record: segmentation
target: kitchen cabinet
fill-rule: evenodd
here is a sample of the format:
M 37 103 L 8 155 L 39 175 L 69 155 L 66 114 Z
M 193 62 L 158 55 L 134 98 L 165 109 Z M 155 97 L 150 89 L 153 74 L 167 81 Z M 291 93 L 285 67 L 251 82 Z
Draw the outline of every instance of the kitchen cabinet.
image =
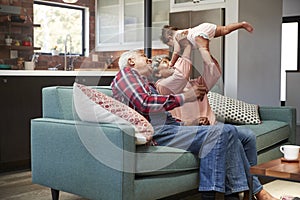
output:
M 60 85 L 67 86 L 72 86 L 75 81 L 87 85 L 109 85 L 114 77 L 113 74 L 105 76 L 100 72 L 98 73 L 94 71 L 92 72 L 58 71 L 42 71 L 12 70 L 0 70 L 0 89 L 1 93 L 0 104 L 1 115 L 0 124 L 0 172 L 10 171 L 22 169 L 30 169 L 30 119 L 42 116 L 42 88 L 48 86 L 56 86 Z M 32 75 L 28 74 L 30 73 L 35 73 Z M 56 75 L 60 73 L 64 75 Z
M 206 10 L 218 8 L 225 8 L 225 0 L 170 0 L 170 12 L 192 11 L 202 10 Z
M 97 44 L 96 51 L 102 51 L 126 50 L 130 49 L 143 48 L 144 44 L 144 0 L 97 0 L 97 15 L 96 38 Z M 152 0 L 152 46 L 154 48 L 168 48 L 160 40 L 161 29 L 164 25 L 169 23 L 169 1 L 161 0 Z
M 33 54 L 34 50 L 38 50 L 41 48 L 35 47 L 31 40 L 31 44 L 30 46 L 26 46 L 22 45 L 22 41 L 27 37 L 31 37 L 32 40 L 33 32 L 33 27 L 40 27 L 40 25 L 36 24 L 31 23 L 33 22 L 16 22 L 6 21 L 0 23 L 0 26 L 5 34 L 10 36 L 13 40 L 12 45 L 8 46 L 4 43 L 0 44 L 0 59 L 11 58 L 15 58 L 10 55 L 12 55 L 11 51 L 16 51 L 18 55 L 18 57 L 22 57 L 26 59 L 29 59 Z M 19 45 L 15 45 L 17 40 L 18 42 L 19 40 Z

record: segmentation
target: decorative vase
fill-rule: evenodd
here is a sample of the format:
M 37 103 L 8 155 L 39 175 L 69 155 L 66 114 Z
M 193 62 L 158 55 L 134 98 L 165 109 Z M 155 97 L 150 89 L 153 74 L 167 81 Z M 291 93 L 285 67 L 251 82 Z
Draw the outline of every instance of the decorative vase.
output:
M 6 38 L 5 37 L 5 42 L 7 46 L 11 46 L 12 42 L 12 38 L 8 38 L 10 37 Z

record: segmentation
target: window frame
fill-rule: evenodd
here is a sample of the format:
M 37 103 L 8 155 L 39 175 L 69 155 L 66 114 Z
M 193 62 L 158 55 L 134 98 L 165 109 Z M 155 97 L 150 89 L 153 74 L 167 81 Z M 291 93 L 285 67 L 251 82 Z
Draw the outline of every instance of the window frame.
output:
M 300 53 L 299 49 L 300 45 L 300 16 L 290 16 L 288 17 L 283 17 L 282 23 L 287 23 L 298 22 L 298 38 L 297 51 L 298 49 L 297 54 L 297 70 L 295 71 L 300 71 L 300 60 L 299 62 L 300 57 Z M 290 71 L 292 70 L 287 70 Z
M 82 17 L 82 38 L 81 36 L 82 43 L 81 54 L 77 54 L 75 55 L 83 56 L 85 55 L 87 51 L 86 42 L 85 37 L 86 39 L 86 33 L 87 27 L 85 21 L 86 23 L 86 12 L 85 8 L 80 6 L 68 5 L 60 3 L 50 2 L 35 0 L 33 2 L 33 4 L 45 5 L 48 6 L 64 8 L 71 9 L 73 9 L 81 11 Z M 51 55 L 51 51 L 50 53 L 44 52 L 39 52 L 39 54 L 46 55 Z M 64 55 L 64 53 L 60 53 L 59 55 Z

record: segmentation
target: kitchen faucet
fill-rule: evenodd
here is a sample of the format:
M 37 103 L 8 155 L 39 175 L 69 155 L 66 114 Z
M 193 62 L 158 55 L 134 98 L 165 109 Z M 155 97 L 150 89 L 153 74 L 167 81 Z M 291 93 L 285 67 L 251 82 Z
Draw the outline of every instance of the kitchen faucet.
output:
M 66 71 L 73 70 L 73 61 L 71 59 L 72 59 L 71 55 L 72 57 L 72 52 L 71 54 L 72 48 L 72 38 L 70 34 L 67 34 L 66 37 L 64 45 L 65 44 L 64 62 L 64 70 Z M 68 64 L 67 59 L 67 54 L 71 56 L 68 57 L 70 57 L 70 64 Z M 69 52 L 68 50 L 68 46 L 67 44 L 69 40 Z
M 31 62 L 34 62 L 35 64 L 35 66 L 38 62 L 39 56 L 39 54 L 34 53 L 32 56 Z

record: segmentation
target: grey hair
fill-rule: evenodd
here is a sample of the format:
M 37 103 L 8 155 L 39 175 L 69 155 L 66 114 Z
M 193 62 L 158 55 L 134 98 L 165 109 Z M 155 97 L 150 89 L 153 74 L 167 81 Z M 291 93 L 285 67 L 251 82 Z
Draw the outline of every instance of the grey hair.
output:
M 118 63 L 120 70 L 121 70 L 128 66 L 128 59 L 131 58 L 135 57 L 138 53 L 140 51 L 136 50 L 129 50 L 131 51 L 127 51 L 123 53 L 122 53 L 119 59 Z

